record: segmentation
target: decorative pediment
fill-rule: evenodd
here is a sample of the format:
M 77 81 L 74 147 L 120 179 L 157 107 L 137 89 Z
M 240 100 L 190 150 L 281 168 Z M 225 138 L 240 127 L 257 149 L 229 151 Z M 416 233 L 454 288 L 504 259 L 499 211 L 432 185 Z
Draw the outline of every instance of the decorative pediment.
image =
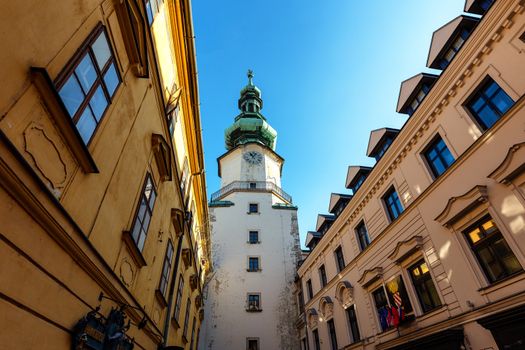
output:
M 190 267 L 192 264 L 191 253 L 191 249 L 187 248 L 183 248 L 185 249 L 182 249 L 182 259 L 184 263 L 186 269 Z
M 381 267 L 376 267 L 372 269 L 365 270 L 362 275 L 358 282 L 360 284 L 365 288 L 382 277 L 383 273 L 383 271 Z
M 433 85 L 438 78 L 438 75 L 424 73 L 420 73 L 402 82 L 401 84 L 396 111 L 400 113 L 407 113 L 407 108 L 414 99 L 417 93 L 420 91 L 424 84 Z
M 159 172 L 161 181 L 171 181 L 172 177 L 171 162 L 171 150 L 168 144 L 162 135 L 158 134 L 152 134 L 152 147 Z
M 179 237 L 183 234 L 184 226 L 184 211 L 180 209 L 176 208 L 172 208 L 171 213 L 171 218 L 172 224 L 174 228 L 176 236 Z
M 379 128 L 381 129 L 372 130 L 370 134 L 368 146 L 366 155 L 369 157 L 374 157 L 376 150 L 383 142 L 383 141 L 389 137 L 395 138 L 399 132 L 399 129 L 387 128 Z
M 499 182 L 504 184 L 508 184 L 515 178 L 521 174 L 525 171 L 525 142 L 516 144 L 511 147 L 502 163 L 489 175 L 489 177 Z
M 318 316 L 317 311 L 313 308 L 309 308 L 311 309 L 306 310 L 306 315 L 308 326 L 312 329 L 313 329 L 317 328 L 318 322 Z
M 124 42 L 130 61 L 133 73 L 138 77 L 145 78 L 149 76 L 148 66 L 147 31 L 147 27 L 145 19 L 143 7 L 138 0 L 115 0 L 116 5 L 115 7 Z
M 435 219 L 444 226 L 448 227 L 458 220 L 467 213 L 476 207 L 488 201 L 488 195 L 486 186 L 477 185 L 466 193 L 460 196 L 450 198 L 445 208 Z
M 319 304 L 319 310 L 325 320 L 332 318 L 333 314 L 333 302 L 329 296 L 324 296 L 320 299 Z
M 353 286 L 347 281 L 341 281 L 337 284 L 336 289 L 336 298 L 344 309 L 348 308 L 350 306 L 354 303 L 353 292 Z
M 414 236 L 409 239 L 404 241 L 398 242 L 393 252 L 389 255 L 389 259 L 390 259 L 399 264 L 401 262 L 411 255 L 415 252 L 419 250 L 423 247 L 423 238 L 420 236 Z
M 196 274 L 192 274 L 194 275 L 191 275 L 189 280 L 190 284 L 190 286 L 191 290 L 195 290 L 197 288 L 198 284 L 198 276 Z

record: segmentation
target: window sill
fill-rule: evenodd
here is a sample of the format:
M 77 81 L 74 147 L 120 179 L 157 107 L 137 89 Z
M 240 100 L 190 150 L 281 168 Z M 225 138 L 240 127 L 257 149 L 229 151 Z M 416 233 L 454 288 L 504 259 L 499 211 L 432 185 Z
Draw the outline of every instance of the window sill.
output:
M 264 311 L 261 309 L 263 308 L 257 308 L 259 309 L 246 309 L 246 312 L 255 313 Z
M 250 272 L 262 272 L 262 269 L 248 269 L 245 271 Z
M 247 212 L 248 215 L 260 215 L 260 212 Z
M 45 68 L 37 67 L 31 67 L 30 72 L 32 81 L 42 98 L 42 99 L 61 134 L 66 144 L 82 169 L 86 173 L 98 173 L 99 171 L 87 147 L 84 143 L 65 106 L 57 92 L 54 85 Z
M 164 295 L 162 293 L 159 289 L 156 289 L 155 292 L 155 296 L 157 300 L 157 301 L 161 306 L 162 310 L 163 309 L 167 307 L 167 302 Z
M 141 268 L 147 265 L 147 264 L 142 254 L 136 245 L 129 231 L 123 231 L 122 235 L 122 239 L 124 242 L 133 260 L 138 267 Z
M 477 290 L 479 291 L 481 295 L 485 295 L 505 287 L 509 285 L 525 279 L 525 270 L 522 270 L 518 272 L 506 277 L 494 282 L 491 284 L 481 288 Z
M 247 244 L 253 245 L 256 244 L 260 244 L 261 242 L 260 241 L 254 242 L 247 241 Z
M 416 316 L 416 319 L 419 323 L 419 321 L 423 321 L 436 315 L 447 310 L 447 309 L 446 305 L 440 305 L 435 308 L 428 311 L 418 316 Z

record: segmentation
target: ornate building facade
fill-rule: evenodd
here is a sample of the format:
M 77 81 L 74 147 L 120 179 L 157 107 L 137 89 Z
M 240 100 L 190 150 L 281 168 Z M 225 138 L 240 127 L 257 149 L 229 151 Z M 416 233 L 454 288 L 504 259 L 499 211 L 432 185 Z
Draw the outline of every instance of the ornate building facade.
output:
M 165 1 L 161 0 L 84 1 L 4 2 L 0 24 L 3 47 L 0 102 L 0 280 L 0 349 L 151 349 L 172 348 L 195 349 L 203 316 L 202 285 L 210 266 L 209 225 L 202 145 L 191 8 L 188 0 Z
M 295 306 L 293 294 L 296 265 L 300 257 L 297 215 L 297 207 L 293 205 L 292 199 L 281 187 L 281 177 L 284 160 L 275 150 L 277 134 L 260 111 L 263 106 L 260 89 L 252 83 L 252 73 L 248 72 L 249 82 L 242 90 L 238 105 L 240 112 L 232 126 L 227 129 L 225 137 L 227 152 L 218 158 L 221 189 L 211 195 L 210 208 L 211 234 L 213 245 L 213 262 L 214 270 L 206 289 L 206 317 L 200 343 L 203 349 L 246 349 L 253 350 L 268 349 L 297 349 L 297 338 L 294 324 Z
M 465 6 L 466 14 L 459 16 L 434 32 L 426 66 L 441 70 L 439 75 L 422 73 L 402 82 L 396 111 L 410 116 L 401 130 L 382 128 L 371 132 L 366 155 L 377 159 L 373 167 L 349 166 L 345 184 L 352 194 L 331 194 L 328 215 L 319 215 L 315 231 L 308 232 L 306 245 L 311 249 L 298 270 L 297 297 L 301 306 L 297 324 L 303 349 L 473 349 L 523 349 L 525 345 L 525 147 L 524 71 L 525 63 L 525 2 L 521 0 L 467 0 Z

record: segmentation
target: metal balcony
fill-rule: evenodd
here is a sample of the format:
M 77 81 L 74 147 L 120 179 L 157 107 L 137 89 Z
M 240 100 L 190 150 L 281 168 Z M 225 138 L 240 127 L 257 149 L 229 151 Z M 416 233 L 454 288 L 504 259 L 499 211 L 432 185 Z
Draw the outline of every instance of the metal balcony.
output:
M 233 192 L 239 191 L 246 192 L 270 192 L 276 195 L 289 204 L 292 204 L 292 197 L 284 191 L 278 186 L 272 182 L 258 181 L 234 181 L 217 191 L 211 195 L 211 202 L 220 200 L 229 194 Z

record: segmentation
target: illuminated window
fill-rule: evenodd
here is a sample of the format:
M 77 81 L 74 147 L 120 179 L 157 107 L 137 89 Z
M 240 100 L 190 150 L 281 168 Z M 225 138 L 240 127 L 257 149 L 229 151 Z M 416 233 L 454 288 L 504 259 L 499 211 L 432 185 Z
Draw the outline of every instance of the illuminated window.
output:
M 412 307 L 401 276 L 398 276 L 373 291 L 372 294 L 378 315 L 379 322 L 383 331 L 384 331 L 392 327 L 396 327 L 401 323 L 406 320 L 406 316 L 412 312 Z
M 522 270 L 522 268 L 520 264 L 497 227 L 495 223 L 489 215 L 463 232 L 469 243 L 471 248 L 474 252 L 478 261 L 490 282 L 495 282 L 504 278 L 512 275 Z
M 441 305 L 441 303 L 431 276 L 430 272 L 426 263 L 423 258 L 416 263 L 411 266 L 408 270 L 410 274 L 417 295 L 423 312 L 427 312 L 436 308 Z

